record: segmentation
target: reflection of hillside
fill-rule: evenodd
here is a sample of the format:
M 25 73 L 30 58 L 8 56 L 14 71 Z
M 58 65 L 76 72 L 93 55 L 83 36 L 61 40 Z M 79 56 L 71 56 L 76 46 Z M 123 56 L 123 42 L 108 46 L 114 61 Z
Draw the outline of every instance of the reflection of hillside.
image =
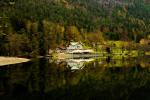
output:
M 150 67 L 150 59 L 148 58 L 129 58 L 127 59 L 120 59 L 116 60 L 112 59 L 106 60 L 108 59 L 104 60 L 104 59 L 99 61 L 103 62 L 99 64 L 103 67 L 132 67 L 139 66 L 144 68 L 145 67 Z
M 120 60 L 112 60 L 108 63 L 109 62 L 105 62 L 105 66 L 108 67 L 123 67 L 134 66 L 135 63 L 132 61 L 132 62 Z
M 143 68 L 148 68 L 149 67 L 150 69 L 150 56 L 146 56 L 148 57 L 145 57 L 141 59 L 139 59 L 140 66 Z
M 98 61 L 99 65 L 99 66 L 104 67 L 133 67 L 138 65 L 144 68 L 146 67 L 150 67 L 150 61 L 149 63 L 150 59 L 148 57 L 144 58 L 136 58 L 120 59 L 116 60 L 109 58 L 111 59 L 107 59 L 101 58 L 95 60 L 94 58 L 82 59 L 83 58 L 79 59 L 68 59 L 58 60 L 54 62 L 59 65 L 60 67 L 62 63 L 64 65 L 66 66 L 72 70 L 76 70 L 83 69 L 86 63 L 89 64 L 87 63 L 92 62 L 94 63 L 93 67 L 98 65 L 95 65 L 95 61 Z
M 41 95 L 44 97 L 48 97 L 48 99 L 53 100 L 58 100 L 60 99 L 65 100 L 69 98 L 69 99 L 76 100 L 90 100 L 94 98 L 97 98 L 105 96 L 105 100 L 127 100 L 135 93 L 136 95 L 136 90 L 142 88 L 147 88 L 149 92 L 150 90 L 150 85 L 149 87 L 150 79 L 150 72 L 149 74 L 150 68 L 148 67 L 147 66 L 149 62 L 147 58 L 146 62 L 142 57 L 142 61 L 141 59 L 135 59 L 137 60 L 132 59 L 123 61 L 124 60 L 116 61 L 102 61 L 102 63 L 98 63 L 101 61 L 99 60 L 90 63 L 86 63 L 89 61 L 83 61 L 82 59 L 78 60 L 74 59 L 71 60 L 71 59 L 65 62 L 59 62 L 59 64 L 58 64 L 54 62 L 50 63 L 46 60 L 35 61 L 31 64 L 23 65 L 13 65 L 13 67 L 7 68 L 1 68 L 0 70 L 1 74 L 0 79 L 0 92 L 4 93 L 9 92 L 8 94 L 11 95 L 11 92 L 15 92 L 13 93 L 18 96 L 19 90 L 17 90 L 19 87 L 20 91 L 22 89 L 23 93 L 27 95 L 25 98 L 28 100 L 29 97 L 31 99 L 29 100 L 34 100 L 37 95 L 39 96 L 40 93 L 44 93 Z M 67 67 L 66 68 L 67 64 L 69 67 L 68 61 L 72 65 L 76 65 L 80 66 L 84 65 L 84 70 L 72 71 Z M 145 65 L 146 67 L 140 67 L 141 60 Z M 110 64 L 111 64 L 111 66 L 118 65 L 123 67 L 115 67 L 109 68 Z M 134 99 L 132 100 L 136 100 L 138 99 Z M 9 89 L 7 88 L 10 87 Z

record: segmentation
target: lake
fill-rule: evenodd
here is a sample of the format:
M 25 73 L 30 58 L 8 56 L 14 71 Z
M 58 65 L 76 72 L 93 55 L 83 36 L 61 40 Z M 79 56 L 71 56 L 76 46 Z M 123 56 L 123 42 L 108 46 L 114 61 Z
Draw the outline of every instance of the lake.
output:
M 13 65 L 4 66 L 0 66 L 0 100 L 150 100 L 150 57 L 146 56 L 147 57 L 129 58 L 123 58 L 119 60 L 114 60 L 110 57 L 104 58 L 81 58 L 77 59 L 57 60 L 52 60 L 51 58 L 39 59 L 35 59 L 29 62 Z

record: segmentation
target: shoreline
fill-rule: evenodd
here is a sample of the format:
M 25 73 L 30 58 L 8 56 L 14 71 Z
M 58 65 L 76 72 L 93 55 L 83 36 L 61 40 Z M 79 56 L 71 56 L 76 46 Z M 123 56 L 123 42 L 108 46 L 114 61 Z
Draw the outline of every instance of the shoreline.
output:
M 131 57 L 135 57 L 147 55 L 150 55 L 150 54 L 148 51 L 147 54 L 145 54 L 139 51 L 135 50 L 130 51 L 126 50 L 127 51 L 122 51 L 124 52 L 120 51 L 119 52 L 113 51 L 112 53 L 102 52 L 97 52 L 90 54 L 81 54 L 83 53 L 79 54 L 74 54 L 62 53 L 64 52 L 60 53 L 53 53 L 52 56 L 54 59 L 62 59 L 77 58 L 92 58 L 97 57 L 95 58 L 99 57 L 104 58 L 108 57 L 112 57 L 114 59 L 118 59 Z
M 10 65 L 13 64 L 17 64 L 30 61 L 30 59 L 24 58 L 12 57 L 8 57 L 0 56 L 0 66 Z

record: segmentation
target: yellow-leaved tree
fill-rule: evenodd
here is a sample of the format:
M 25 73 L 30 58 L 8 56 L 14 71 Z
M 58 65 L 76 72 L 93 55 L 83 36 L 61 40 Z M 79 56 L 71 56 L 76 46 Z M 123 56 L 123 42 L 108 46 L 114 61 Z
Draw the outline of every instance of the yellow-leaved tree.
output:
M 68 28 L 67 26 L 66 33 L 65 35 L 67 36 L 65 36 L 67 41 L 71 41 L 72 40 L 77 41 L 81 41 L 82 39 L 82 37 L 77 27 L 75 26 L 69 26 Z

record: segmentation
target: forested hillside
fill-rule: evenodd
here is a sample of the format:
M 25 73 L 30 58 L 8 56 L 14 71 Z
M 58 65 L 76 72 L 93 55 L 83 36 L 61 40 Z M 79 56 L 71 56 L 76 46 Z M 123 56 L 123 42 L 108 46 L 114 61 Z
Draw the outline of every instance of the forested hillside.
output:
M 118 40 L 139 42 L 139 40 L 143 38 L 147 38 L 150 33 L 150 4 L 148 0 L 0 0 L 0 55 L 15 56 L 15 55 L 20 56 L 32 56 L 43 55 L 47 54 L 49 49 L 54 49 L 57 47 L 62 47 L 69 43 L 70 40 L 81 41 L 85 43 L 85 44 L 92 45 L 96 43 L 104 44 L 104 41 L 112 40 Z

